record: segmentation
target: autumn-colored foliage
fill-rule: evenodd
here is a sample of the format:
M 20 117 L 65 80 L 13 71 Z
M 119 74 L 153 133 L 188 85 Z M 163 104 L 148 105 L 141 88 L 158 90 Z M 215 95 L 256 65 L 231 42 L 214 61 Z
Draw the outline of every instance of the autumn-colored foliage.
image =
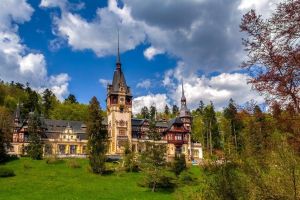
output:
M 240 27 L 242 32 L 246 33 L 248 37 L 243 39 L 243 44 L 248 54 L 248 59 L 242 66 L 250 71 L 253 78 L 249 82 L 253 84 L 254 88 L 265 95 L 270 102 L 279 101 L 280 103 L 285 105 L 292 104 L 297 112 L 300 112 L 300 36 L 300 0 L 288 0 L 277 5 L 277 8 L 269 18 L 265 19 L 253 10 L 250 11 L 243 16 Z

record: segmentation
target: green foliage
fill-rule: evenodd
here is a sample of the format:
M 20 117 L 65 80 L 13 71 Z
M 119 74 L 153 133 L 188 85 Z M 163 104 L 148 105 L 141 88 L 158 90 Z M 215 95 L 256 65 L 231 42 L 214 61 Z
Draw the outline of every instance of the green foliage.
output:
M 88 106 L 83 104 L 77 104 L 65 103 L 64 103 L 56 105 L 51 111 L 50 109 L 50 119 L 70 120 L 79 121 L 86 121 L 88 117 Z
M 77 168 L 81 168 L 81 166 L 79 162 L 75 159 L 71 159 L 69 160 L 68 160 L 67 164 L 69 168 L 73 168 L 76 169 Z
M 137 172 L 139 171 L 139 167 L 135 157 L 135 153 L 133 152 L 129 142 L 126 142 L 125 148 L 124 151 L 123 162 L 123 166 L 127 172 Z
M 164 187 L 170 183 L 172 187 L 173 186 L 170 181 L 171 181 L 171 178 L 167 177 L 166 174 L 166 170 L 167 164 L 165 156 L 166 152 L 166 147 L 164 144 L 160 144 L 148 142 L 144 144 L 146 144 L 146 149 L 141 154 L 141 162 L 142 170 L 144 171 L 145 175 L 144 184 L 148 186 L 148 187 L 152 189 L 152 192 L 155 192 L 156 188 Z
M 46 163 L 49 164 L 59 164 L 64 163 L 64 160 L 59 158 L 55 156 L 51 156 L 46 158 Z
M 4 107 L 0 106 L 0 163 L 2 163 L 8 159 L 8 156 L 6 150 L 8 148 L 11 146 L 10 144 L 12 137 L 11 132 L 12 122 L 12 118 L 10 114 L 9 110 Z
M 69 96 L 65 99 L 65 103 L 75 104 L 79 103 L 78 102 L 76 98 L 75 95 L 71 94 L 69 94 Z
M 186 164 L 185 155 L 181 154 L 183 155 L 176 155 L 172 164 L 172 171 L 176 174 L 174 175 L 179 176 L 181 172 L 183 172 L 186 168 Z
M 43 158 L 43 146 L 41 138 L 43 130 L 42 131 L 41 123 L 39 115 L 38 115 L 36 111 L 35 113 L 30 113 L 29 115 L 28 126 L 29 140 L 29 144 L 27 147 L 27 152 L 28 154 L 32 159 L 39 160 Z
M 101 109 L 98 101 L 96 97 L 93 97 L 90 102 L 89 107 L 88 119 L 86 123 L 87 124 L 88 144 L 88 149 L 90 164 L 91 169 L 93 173 L 101 174 L 105 173 L 105 166 L 107 147 L 107 130 L 105 130 L 105 128 L 102 124 L 103 118 L 101 114 Z
M 6 177 L 10 177 L 15 176 L 15 174 L 13 170 L 5 167 L 0 167 L 0 177 L 4 177 L 2 178 Z

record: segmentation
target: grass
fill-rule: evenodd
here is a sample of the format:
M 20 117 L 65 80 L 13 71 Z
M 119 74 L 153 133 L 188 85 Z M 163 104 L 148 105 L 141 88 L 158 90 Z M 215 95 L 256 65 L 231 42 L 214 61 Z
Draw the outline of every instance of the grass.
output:
M 176 199 L 176 192 L 172 193 L 168 192 L 158 192 L 154 193 L 146 188 L 139 187 L 137 183 L 142 177 L 142 173 L 115 173 L 111 175 L 102 176 L 91 174 L 88 170 L 88 160 L 84 159 L 76 159 L 76 162 L 81 168 L 70 168 L 68 164 L 75 161 L 69 160 L 55 164 L 47 164 L 45 160 L 38 161 L 27 158 L 22 158 L 19 160 L 15 160 L 8 163 L 4 166 L 14 170 L 16 176 L 8 178 L 0 178 L 0 199 L 12 200 L 27 199 L 33 200 L 35 199 L 62 200 L 91 199 L 121 199 L 119 200 L 149 199 L 153 200 L 157 199 L 161 200 L 168 199 Z M 190 173 L 194 175 L 199 173 L 199 168 L 191 168 Z M 184 186 L 179 190 L 182 192 L 189 190 L 188 186 Z

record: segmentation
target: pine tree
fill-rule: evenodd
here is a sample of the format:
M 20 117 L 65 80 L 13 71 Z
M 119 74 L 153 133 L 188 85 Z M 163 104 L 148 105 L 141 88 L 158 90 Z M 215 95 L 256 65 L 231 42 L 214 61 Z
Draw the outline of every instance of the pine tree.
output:
M 153 104 L 150 108 L 150 120 L 156 120 L 157 109 L 156 108 Z
M 148 107 L 144 106 L 141 110 L 141 114 L 142 118 L 147 119 L 149 119 L 149 115 L 150 116 Z
M 27 152 L 30 157 L 35 160 L 39 160 L 43 158 L 43 153 L 42 134 L 42 124 L 39 116 L 37 112 L 32 112 L 30 113 L 29 114 L 28 127 L 29 139 L 29 143 Z
M 167 164 L 165 155 L 166 153 L 166 146 L 163 144 L 157 144 L 149 142 L 147 142 L 145 151 L 143 151 L 141 155 L 141 159 L 142 169 L 144 170 L 145 174 L 145 185 L 151 188 L 154 193 L 158 187 L 162 186 L 160 182 L 164 181 L 164 184 L 171 184 L 169 180 L 166 176 L 165 174 L 166 172 L 166 168 Z
M 210 154 L 211 156 L 214 148 L 219 148 L 220 146 L 220 135 L 219 133 L 217 121 L 213 103 L 211 101 L 210 105 L 208 105 L 204 108 L 203 121 L 205 127 L 206 137 L 205 136 L 206 142 L 206 147 L 210 150 Z
M 102 124 L 103 118 L 101 115 L 101 109 L 98 101 L 96 97 L 93 97 L 90 102 L 89 105 L 89 113 L 87 123 L 88 143 L 89 161 L 92 172 L 98 174 L 103 174 L 105 171 L 105 166 L 107 147 L 107 132 Z
M 182 153 L 181 155 L 176 155 L 174 160 L 172 164 L 172 170 L 175 174 L 178 177 L 181 173 L 182 172 L 186 169 L 186 162 L 185 157 Z
M 51 90 L 47 89 L 43 92 L 42 101 L 42 103 L 44 114 L 46 118 L 49 118 L 49 114 L 51 109 L 53 109 L 55 104 L 57 100 L 55 95 L 53 94 Z
M 166 105 L 164 110 L 164 114 L 167 116 L 169 116 L 170 112 L 170 110 L 168 106 L 169 105 Z
M 230 123 L 230 127 L 231 135 L 233 136 L 234 144 L 237 151 L 238 149 L 239 131 L 241 128 L 241 123 L 239 119 L 238 118 L 237 113 L 237 109 L 233 100 L 234 99 L 230 99 L 229 103 L 227 108 L 224 109 L 224 116 Z
M 156 141 L 161 140 L 161 136 L 157 129 L 156 128 L 156 124 L 155 120 L 150 120 L 149 124 L 149 128 L 148 135 L 149 139 Z
M 76 98 L 75 95 L 71 94 L 69 94 L 69 96 L 65 99 L 65 103 L 75 104 L 79 103 L 78 102 Z
M 179 109 L 177 105 L 173 105 L 172 110 L 172 114 L 173 116 L 177 116 L 179 112 Z

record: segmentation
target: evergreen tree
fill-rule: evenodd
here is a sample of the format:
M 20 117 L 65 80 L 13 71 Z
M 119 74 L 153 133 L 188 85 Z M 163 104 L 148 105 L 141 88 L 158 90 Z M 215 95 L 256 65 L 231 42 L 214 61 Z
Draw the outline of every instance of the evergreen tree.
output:
M 172 170 L 175 174 L 178 177 L 182 171 L 184 171 L 186 168 L 186 164 L 185 155 L 181 154 L 182 155 L 176 155 L 172 164 Z
M 54 107 L 56 102 L 57 101 L 55 96 L 52 92 L 51 90 L 47 89 L 43 92 L 42 101 L 43 99 L 42 103 L 44 114 L 46 118 L 49 118 L 50 109 L 51 111 Z
M 130 172 L 137 171 L 138 171 L 138 167 L 136 161 L 135 162 L 134 151 L 133 153 L 131 146 L 130 148 L 130 144 L 128 140 L 125 145 L 124 154 L 123 160 L 124 160 L 123 164 L 126 171 Z
M 164 110 L 164 114 L 167 116 L 169 116 L 170 112 L 170 110 L 168 106 L 169 105 L 166 105 Z
M 156 108 L 153 104 L 150 108 L 150 120 L 156 120 L 157 109 Z
M 210 105 L 208 105 L 204 108 L 203 121 L 205 127 L 206 137 L 205 136 L 206 142 L 206 147 L 210 150 L 210 154 L 211 156 L 214 148 L 219 148 L 221 143 L 220 140 L 220 136 L 218 128 L 218 125 L 213 103 L 211 101 Z
M 230 129 L 231 135 L 233 136 L 234 144 L 237 151 L 238 149 L 239 131 L 241 128 L 241 123 L 239 119 L 238 118 L 237 113 L 237 109 L 233 100 L 234 99 L 230 99 L 229 103 L 227 108 L 224 109 L 224 116 L 230 123 Z
M 12 122 L 12 118 L 9 112 L 6 108 L 2 107 L 0 107 L 0 163 L 4 162 L 6 160 L 7 156 L 7 148 L 9 148 L 12 134 L 11 135 Z
M 141 115 L 143 119 L 149 119 L 150 116 L 148 107 L 144 106 L 141 110 Z
M 36 112 L 31 112 L 30 114 L 29 112 L 28 127 L 29 139 L 29 143 L 27 152 L 29 156 L 33 159 L 38 160 L 42 159 L 43 155 L 42 133 L 42 125 L 39 114 Z
M 156 124 L 155 120 L 150 120 L 149 124 L 149 128 L 148 135 L 149 139 L 156 141 L 161 140 L 161 136 L 157 129 L 156 128 Z
M 172 108 L 172 114 L 173 116 L 177 116 L 179 112 L 179 109 L 177 105 L 173 105 Z
M 71 94 L 69 94 L 69 96 L 65 99 L 65 103 L 75 104 L 79 103 L 78 102 L 76 98 L 75 95 Z
M 21 112 L 22 118 L 28 118 L 28 113 L 34 111 L 40 113 L 41 109 L 40 110 L 39 100 L 39 96 L 37 92 L 32 90 L 29 86 L 28 82 L 25 90 L 27 95 L 27 97 L 23 103 L 22 107 L 20 108 L 22 109 Z
M 105 165 L 106 157 L 105 155 L 107 151 L 107 132 L 102 124 L 103 118 L 101 114 L 101 109 L 98 101 L 96 97 L 94 97 L 90 100 L 88 111 L 89 109 L 88 119 L 86 123 L 87 125 L 88 143 L 89 161 L 92 172 L 98 174 L 103 174 L 105 171 Z
M 157 144 L 149 142 L 147 142 L 145 151 L 143 151 L 141 155 L 141 159 L 142 169 L 144 170 L 145 174 L 145 182 L 144 184 L 152 189 L 152 192 L 155 192 L 157 188 L 162 187 L 170 186 L 171 184 L 170 180 L 166 175 L 166 169 L 167 165 L 166 158 L 165 153 L 166 155 L 166 146 L 163 144 Z
M 202 100 L 200 100 L 199 105 L 198 109 L 197 107 L 197 112 L 201 115 L 203 115 L 204 111 L 205 104 L 204 103 Z

